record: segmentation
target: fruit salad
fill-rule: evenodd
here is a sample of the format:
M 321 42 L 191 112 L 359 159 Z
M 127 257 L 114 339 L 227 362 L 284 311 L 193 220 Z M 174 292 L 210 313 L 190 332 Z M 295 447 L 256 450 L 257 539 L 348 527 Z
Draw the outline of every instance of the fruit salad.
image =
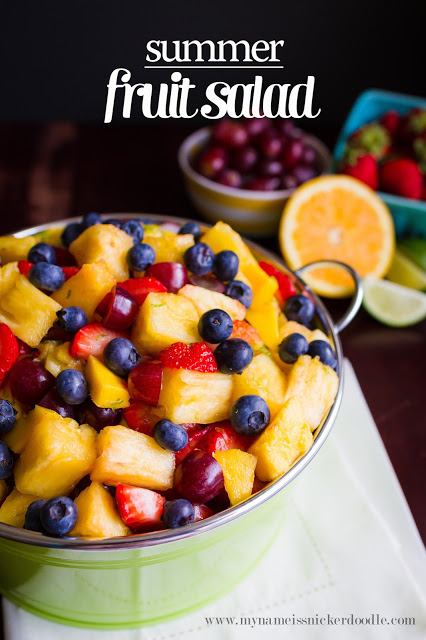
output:
M 91 539 L 104 539 L 179 527 L 207 518 L 243 501 L 285 473 L 310 449 L 315 434 L 334 402 L 338 386 L 337 359 L 330 340 L 322 330 L 313 299 L 295 288 L 295 282 L 269 262 L 258 262 L 247 245 L 231 227 L 221 222 L 204 231 L 194 222 L 153 224 L 149 221 L 106 219 L 93 212 L 63 228 L 51 229 L 26 238 L 0 237 L 0 324 L 0 522 L 49 536 Z

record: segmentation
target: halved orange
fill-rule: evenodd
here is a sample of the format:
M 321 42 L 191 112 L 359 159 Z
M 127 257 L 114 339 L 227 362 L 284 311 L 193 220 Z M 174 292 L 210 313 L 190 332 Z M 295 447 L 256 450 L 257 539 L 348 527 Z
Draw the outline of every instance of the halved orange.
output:
M 288 265 L 293 269 L 297 269 L 306 264 L 320 259 L 333 259 L 347 263 L 356 270 L 361 277 L 370 276 L 377 278 L 383 277 L 390 267 L 394 252 L 395 242 L 395 233 L 392 217 L 387 207 L 376 193 L 357 179 L 342 175 L 328 175 L 311 180 L 295 191 L 285 206 L 280 224 L 279 237 L 281 250 Z M 351 295 L 354 285 L 349 275 L 340 269 L 328 267 L 313 270 L 303 276 L 306 281 L 318 294 L 329 297 L 342 297 Z

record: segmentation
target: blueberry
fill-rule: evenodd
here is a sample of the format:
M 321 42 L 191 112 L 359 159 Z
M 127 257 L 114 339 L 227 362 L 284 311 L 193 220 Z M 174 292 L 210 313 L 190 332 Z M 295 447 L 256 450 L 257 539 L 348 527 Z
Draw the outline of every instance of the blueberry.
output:
M 14 463 L 14 458 L 12 453 L 4 442 L 0 440 L 0 480 L 3 480 L 11 476 Z
M 324 364 L 329 366 L 335 370 L 337 366 L 337 359 L 335 354 L 332 348 L 329 343 L 323 340 L 314 340 L 309 345 L 308 354 L 313 358 L 319 356 L 320 361 Z
M 82 223 L 72 222 L 67 225 L 62 233 L 61 238 L 64 246 L 68 248 L 71 243 L 78 237 L 79 237 L 85 228 Z
M 253 348 L 245 341 L 238 338 L 232 338 L 221 344 L 217 347 L 214 353 L 218 368 L 220 372 L 229 374 L 240 373 L 250 364 L 253 358 Z
M 117 228 L 121 228 L 122 224 L 123 223 L 119 220 L 114 218 L 109 218 L 105 220 L 104 219 L 103 224 L 110 224 L 117 227 Z
M 44 262 L 52 264 L 55 264 L 56 260 L 56 254 L 54 248 L 50 245 L 46 243 L 40 242 L 33 246 L 30 250 L 27 258 L 29 262 L 35 263 Z
M 162 419 L 156 423 L 154 427 L 153 436 L 158 445 L 164 449 L 175 452 L 181 451 L 188 443 L 188 435 L 185 429 L 180 425 L 172 422 L 166 419 Z
M 206 341 L 213 344 L 216 344 L 224 342 L 229 338 L 233 330 L 233 322 L 230 316 L 224 311 L 220 309 L 213 309 L 204 313 L 201 317 L 198 324 L 198 330 L 201 337 Z
M 39 499 L 34 501 L 28 506 L 25 517 L 24 529 L 25 529 L 37 532 L 44 533 L 44 529 L 41 522 L 41 508 L 46 504 L 47 500 L 43 499 Z
M 187 249 L 184 255 L 184 263 L 188 270 L 197 275 L 205 275 L 212 271 L 214 260 L 214 254 L 211 248 L 206 244 L 201 242 L 196 244 L 195 244 Z
M 140 360 L 140 356 L 131 341 L 125 338 L 115 338 L 107 344 L 103 352 L 103 356 L 105 364 L 111 371 L 122 377 L 126 377 L 138 362 Z
M 213 272 L 220 281 L 227 282 L 233 280 L 237 274 L 239 269 L 239 258 L 235 252 L 229 250 L 225 250 L 217 253 L 214 259 Z
M 81 372 L 74 369 L 65 369 L 60 372 L 56 378 L 56 390 L 65 402 L 71 405 L 77 405 L 82 403 L 88 397 L 88 386 L 85 377 Z
M 15 423 L 15 417 L 17 413 L 10 402 L 4 399 L 0 399 L 0 434 L 2 435 L 8 433 L 13 427 Z
M 155 251 L 149 244 L 141 243 L 136 245 L 129 250 L 127 254 L 127 261 L 130 267 L 134 271 L 144 271 L 151 265 L 155 262 Z
M 247 308 L 249 308 L 253 300 L 253 294 L 251 288 L 245 283 L 241 281 L 237 280 L 233 280 L 227 284 L 224 294 L 228 296 L 239 301 Z
M 28 277 L 31 283 L 36 287 L 50 292 L 55 291 L 60 288 L 65 281 L 65 276 L 63 270 L 58 266 L 44 262 L 37 263 L 30 269 Z
M 264 399 L 256 395 L 245 395 L 237 399 L 231 407 L 229 417 L 234 430 L 241 434 L 248 436 L 256 436 L 268 425 L 270 418 L 270 411 L 268 406 Z
M 101 224 L 102 220 L 99 214 L 94 212 L 93 212 L 86 214 L 83 218 L 82 223 L 85 229 L 95 225 L 97 224 Z
M 71 307 L 60 309 L 56 314 L 58 319 L 56 324 L 62 328 L 69 333 L 75 333 L 89 322 L 88 321 L 85 311 L 79 307 L 71 306 Z
M 73 500 L 67 497 L 58 497 L 49 500 L 41 507 L 41 524 L 46 533 L 52 536 L 62 536 L 67 534 L 75 526 L 78 515 L 78 510 Z
M 308 352 L 309 344 L 305 337 L 298 333 L 293 333 L 284 338 L 279 347 L 279 356 L 281 360 L 287 364 L 294 364 L 301 355 L 304 355 Z
M 289 320 L 297 322 L 306 326 L 309 325 L 313 318 L 315 311 L 315 306 L 311 299 L 302 294 L 297 294 L 287 298 L 284 304 L 283 311 L 287 318 Z
M 133 238 L 135 245 L 140 243 L 143 239 L 144 235 L 144 228 L 139 220 L 132 220 L 125 222 L 121 225 L 121 229 Z
M 191 234 L 193 235 L 195 242 L 198 242 L 201 236 L 201 230 L 199 224 L 194 222 L 188 222 L 183 224 L 178 233 L 178 235 Z
M 176 499 L 165 503 L 163 510 L 162 518 L 167 528 L 174 529 L 192 523 L 195 515 L 193 505 L 188 501 L 184 499 Z

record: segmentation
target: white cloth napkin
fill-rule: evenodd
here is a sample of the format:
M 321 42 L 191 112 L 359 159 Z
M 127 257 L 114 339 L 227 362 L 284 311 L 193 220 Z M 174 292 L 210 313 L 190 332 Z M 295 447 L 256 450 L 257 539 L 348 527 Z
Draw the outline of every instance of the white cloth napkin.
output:
M 122 631 L 93 631 L 67 627 L 38 618 L 4 601 L 5 640 L 191 640 L 200 636 L 207 640 L 244 640 L 248 637 L 276 640 L 288 637 L 306 640 L 360 640 L 426 639 L 426 554 L 412 517 L 350 363 L 345 362 L 346 382 L 342 406 L 333 432 L 310 466 L 295 480 L 290 513 L 276 541 L 260 565 L 232 592 L 220 600 L 189 616 L 153 627 Z M 334 619 L 351 616 L 355 618 L 373 618 L 374 624 L 336 624 Z M 293 618 L 312 618 L 311 624 L 292 625 Z M 392 623 L 391 619 L 414 618 L 415 624 Z M 379 618 L 386 618 L 389 624 L 376 624 Z M 243 623 L 242 618 L 251 618 L 250 624 Z M 275 617 L 281 624 L 272 624 Z M 229 617 L 235 621 L 219 620 Z

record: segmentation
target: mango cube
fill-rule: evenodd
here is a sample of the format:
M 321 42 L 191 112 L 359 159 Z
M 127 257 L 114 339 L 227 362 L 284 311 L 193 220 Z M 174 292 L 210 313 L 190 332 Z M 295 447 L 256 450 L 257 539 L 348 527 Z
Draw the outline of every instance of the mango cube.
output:
M 80 493 L 76 499 L 75 503 L 78 509 L 78 518 L 76 524 L 69 534 L 71 536 L 86 538 L 104 539 L 129 535 L 131 532 L 121 519 L 114 499 L 108 490 L 100 482 L 92 482 L 89 486 Z
M 26 260 L 29 250 L 36 244 L 36 240 L 34 237 L 30 236 L 23 238 L 17 238 L 10 236 L 0 236 L 0 260 L 3 265 L 10 262 L 22 260 Z
M 256 474 L 259 479 L 264 482 L 272 481 L 288 471 L 295 461 L 309 450 L 313 442 L 313 438 L 309 427 L 306 423 L 301 398 L 297 396 L 290 397 L 273 421 L 257 439 L 247 452 L 257 457 Z
M 233 398 L 233 402 L 243 395 L 248 395 L 253 394 L 262 397 L 268 405 L 273 418 L 285 402 L 286 382 L 285 374 L 280 369 L 276 363 L 266 354 L 260 353 L 255 355 L 249 366 L 239 375 L 234 376 Z
M 89 356 L 85 370 L 85 375 L 93 402 L 99 407 L 108 408 L 115 410 L 129 406 L 130 402 L 130 398 L 125 381 L 114 373 L 103 364 L 100 360 L 93 356 Z
M 336 397 L 338 386 L 338 377 L 335 371 L 329 367 L 321 363 L 318 358 L 312 359 L 309 355 L 299 357 L 292 367 L 288 377 L 288 385 L 286 395 L 286 399 L 296 394 L 301 398 L 304 411 L 305 419 L 311 430 L 313 431 L 319 426 L 331 407 Z
M 252 492 L 257 461 L 255 456 L 238 449 L 230 449 L 226 451 L 215 451 L 213 454 L 214 458 L 218 461 L 222 468 L 224 479 L 225 490 L 228 495 L 231 506 L 237 504 L 250 497 Z
M 0 508 L 0 522 L 12 526 L 19 528 L 23 528 L 25 521 L 25 516 L 29 505 L 39 498 L 33 495 L 25 495 L 21 493 L 15 488 L 4 501 Z
M 167 418 L 176 423 L 195 423 L 206 424 L 227 419 L 232 400 L 233 377 L 219 372 L 207 373 L 182 369 L 174 369 L 165 367 L 163 371 L 163 381 L 159 399 L 159 404 Z
M 136 349 L 153 354 L 157 353 L 174 343 L 181 342 L 188 344 L 199 341 L 198 326 L 199 316 L 193 303 L 185 297 L 171 293 L 158 293 L 150 292 L 140 308 L 132 330 L 131 339 Z
M 50 373 L 56 377 L 62 370 L 69 369 L 75 369 L 82 372 L 84 367 L 82 359 L 74 358 L 70 355 L 69 350 L 70 342 L 44 341 L 39 347 L 39 359 L 43 362 L 44 366 Z
M 104 427 L 97 438 L 97 446 L 98 456 L 91 474 L 91 479 L 112 486 L 117 486 L 121 483 L 160 491 L 172 488 L 175 463 L 174 453 L 161 448 L 153 438 L 123 426 L 122 425 Z
M 127 254 L 129 249 L 133 247 L 133 238 L 124 231 L 113 225 L 107 224 L 97 224 L 88 228 L 76 239 L 70 245 L 69 250 L 74 256 L 79 266 L 90 263 L 95 263 L 101 261 L 108 265 L 110 271 L 116 280 L 126 280 L 129 276 L 129 270 L 127 262 Z
M 279 323 L 281 312 L 277 300 L 273 298 L 259 308 L 249 308 L 247 311 L 246 319 L 258 332 L 262 340 L 269 349 L 273 350 L 277 349 L 280 341 L 279 332 Z
M 246 308 L 242 303 L 219 292 L 212 291 L 204 288 L 188 284 L 179 290 L 178 295 L 191 300 L 198 312 L 199 316 L 212 309 L 221 309 L 227 313 L 232 319 L 244 320 L 246 313 Z
M 38 411 L 28 435 L 22 454 L 15 466 L 14 476 L 17 489 L 22 493 L 34 495 L 40 498 L 49 499 L 56 496 L 67 495 L 81 479 L 91 471 L 96 457 L 96 431 L 88 425 L 79 425 L 75 420 L 68 418 L 63 418 L 54 411 L 37 407 Z
M 106 294 L 110 292 L 116 281 L 113 275 L 107 265 L 102 261 L 89 264 L 84 264 L 78 272 L 78 273 L 70 278 L 56 291 L 52 294 L 52 298 L 58 302 L 63 307 L 78 306 L 84 310 L 90 322 L 97 307 Z
M 156 258 L 156 262 L 167 262 L 171 261 L 183 264 L 183 257 L 186 250 L 194 244 L 194 239 L 192 234 L 185 234 L 179 235 L 169 232 L 163 232 L 161 233 L 145 233 L 143 242 L 150 245 L 155 250 Z

